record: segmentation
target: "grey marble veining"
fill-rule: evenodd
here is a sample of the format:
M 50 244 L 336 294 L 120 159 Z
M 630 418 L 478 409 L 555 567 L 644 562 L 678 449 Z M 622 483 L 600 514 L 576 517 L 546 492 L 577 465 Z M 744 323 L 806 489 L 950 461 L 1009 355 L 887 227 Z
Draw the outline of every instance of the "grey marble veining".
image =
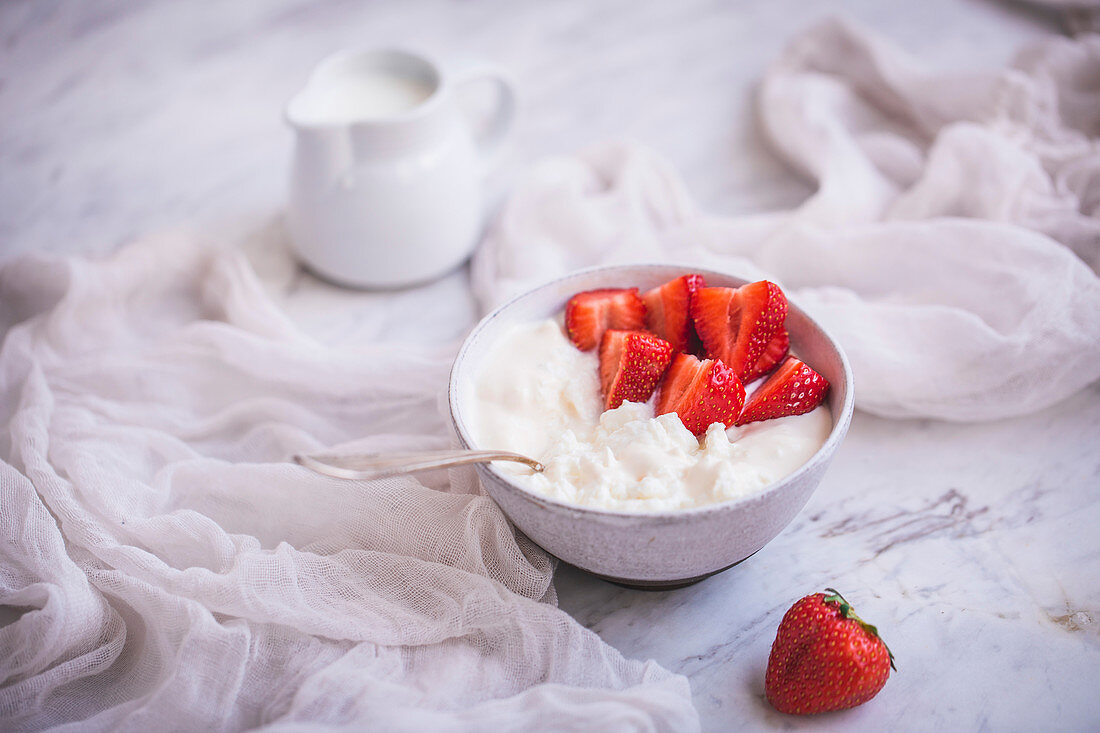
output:
M 824 14 L 840 10 L 890 37 L 935 67 L 978 68 L 1003 65 L 1019 44 L 1057 31 L 1056 19 L 1013 3 L 978 0 L 775 2 L 376 2 L 46 2 L 0 4 L 0 255 L 32 250 L 86 254 L 107 251 L 141 233 L 182 224 L 227 245 L 242 241 L 263 283 L 287 314 L 325 342 L 456 342 L 478 318 L 464 269 L 424 287 L 376 294 L 337 290 L 303 272 L 288 254 L 279 219 L 291 142 L 280 111 L 317 61 L 337 48 L 398 42 L 430 50 L 453 65 L 486 60 L 508 69 L 520 83 L 522 112 L 511 146 L 491 182 L 499 195 L 534 160 L 608 138 L 631 137 L 661 152 L 678 168 L 702 207 L 719 214 L 789 207 L 810 190 L 768 152 L 753 123 L 751 99 L 755 81 L 792 33 Z M 563 566 L 556 575 L 561 606 L 628 656 L 653 659 L 688 676 L 706 729 L 1097 730 L 1100 720 L 1100 538 L 1100 389 L 1095 385 L 1058 405 L 1024 418 L 973 425 L 885 420 L 857 412 L 848 438 L 810 504 L 780 536 L 741 566 L 684 590 L 654 593 L 625 590 Z M 899 670 L 876 700 L 854 711 L 806 720 L 776 714 L 763 700 L 763 670 L 778 620 L 794 599 L 834 584 L 881 630 L 898 658 Z

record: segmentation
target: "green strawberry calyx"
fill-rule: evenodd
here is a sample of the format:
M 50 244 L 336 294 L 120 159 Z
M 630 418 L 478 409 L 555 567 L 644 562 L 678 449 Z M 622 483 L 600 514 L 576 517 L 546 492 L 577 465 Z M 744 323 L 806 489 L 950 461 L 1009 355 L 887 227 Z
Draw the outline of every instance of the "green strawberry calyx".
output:
M 852 606 L 843 597 L 838 591 L 832 588 L 826 588 L 822 602 L 826 604 L 838 604 L 840 613 L 843 618 L 853 620 L 866 632 L 882 641 L 887 651 L 890 661 L 891 668 L 896 671 L 894 656 L 879 634 L 876 627 L 862 620 L 855 612 Z

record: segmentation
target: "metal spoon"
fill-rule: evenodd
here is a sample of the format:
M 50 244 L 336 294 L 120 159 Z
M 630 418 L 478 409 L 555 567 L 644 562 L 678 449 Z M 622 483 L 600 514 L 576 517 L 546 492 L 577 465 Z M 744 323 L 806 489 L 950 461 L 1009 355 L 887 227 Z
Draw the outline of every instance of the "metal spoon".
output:
M 519 462 L 527 465 L 537 472 L 544 471 L 544 465 L 534 459 L 512 452 L 498 451 L 448 450 L 382 454 L 310 455 L 301 454 L 293 456 L 294 461 L 320 474 L 343 479 L 364 480 L 383 478 L 409 473 L 498 460 Z

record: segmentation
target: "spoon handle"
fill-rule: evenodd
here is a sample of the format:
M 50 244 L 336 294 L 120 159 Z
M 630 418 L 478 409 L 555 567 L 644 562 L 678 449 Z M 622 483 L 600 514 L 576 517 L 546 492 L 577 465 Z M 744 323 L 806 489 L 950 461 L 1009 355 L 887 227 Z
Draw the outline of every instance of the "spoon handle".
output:
M 378 454 L 314 455 L 299 454 L 293 457 L 294 461 L 316 472 L 332 477 L 357 480 L 369 480 L 416 472 L 469 464 L 502 460 L 524 463 L 540 473 L 545 467 L 536 460 L 513 452 L 498 451 L 446 450 L 403 453 Z

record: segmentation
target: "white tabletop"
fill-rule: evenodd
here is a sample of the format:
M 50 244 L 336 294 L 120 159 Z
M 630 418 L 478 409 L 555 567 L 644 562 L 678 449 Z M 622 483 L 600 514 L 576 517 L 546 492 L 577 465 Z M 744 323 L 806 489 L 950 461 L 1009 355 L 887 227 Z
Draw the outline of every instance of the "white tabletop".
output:
M 792 33 L 831 11 L 843 11 L 938 67 L 1000 67 L 1021 43 L 1058 32 L 1057 19 L 1018 6 L 985 0 L 774 2 L 472 3 L 351 3 L 251 2 L 4 4 L 0 12 L 0 246 L 4 255 L 30 250 L 85 254 L 105 252 L 142 233 L 182 224 L 231 245 L 243 239 L 271 293 L 297 321 L 325 341 L 458 339 L 478 317 L 463 270 L 421 289 L 371 294 L 337 290 L 301 272 L 288 256 L 279 217 L 291 144 L 280 110 L 318 60 L 338 48 L 398 42 L 431 51 L 454 65 L 488 60 L 509 70 L 520 83 L 523 113 L 512 145 L 493 181 L 500 193 L 534 160 L 601 140 L 628 136 L 657 150 L 678 167 L 700 204 L 718 214 L 790 207 L 810 190 L 771 156 L 753 126 L 752 85 Z M 766 730 L 804 725 L 846 730 L 1096 730 L 1100 722 L 1100 538 L 1100 388 L 1096 384 L 1054 407 L 1028 417 L 978 424 L 883 420 L 857 412 L 850 434 L 810 504 L 780 536 L 743 565 L 685 590 L 650 593 L 618 588 L 566 567 L 556 574 L 561 606 L 628 657 L 649 658 L 688 676 L 706 730 Z M 876 700 L 856 710 L 808 721 L 776 714 L 763 700 L 763 669 L 779 618 L 794 599 L 836 585 L 881 630 L 898 659 L 899 670 Z

